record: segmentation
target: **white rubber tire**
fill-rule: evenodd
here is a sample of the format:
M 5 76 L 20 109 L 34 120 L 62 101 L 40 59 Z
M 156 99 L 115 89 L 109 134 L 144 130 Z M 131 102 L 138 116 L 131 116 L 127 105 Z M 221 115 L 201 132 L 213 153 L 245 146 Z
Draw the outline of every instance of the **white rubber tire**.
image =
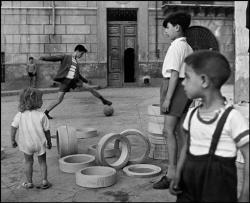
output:
M 97 147 L 97 161 L 100 165 L 114 167 L 112 168 L 119 169 L 120 169 L 124 167 L 128 162 L 130 157 L 131 149 L 131 147 L 128 138 L 119 134 L 111 133 L 104 135 L 99 141 Z M 107 144 L 117 139 L 120 140 L 121 144 L 121 152 L 119 157 L 118 160 L 112 163 L 109 163 L 107 162 L 104 154 Z
M 87 154 L 76 154 L 72 155 L 69 155 L 59 159 L 59 167 L 61 171 L 68 173 L 74 173 L 79 170 L 89 166 L 91 166 L 95 164 L 95 157 L 91 155 Z
M 161 172 L 161 168 L 157 166 L 149 164 L 133 164 L 135 165 L 130 165 L 123 168 L 124 173 L 129 176 L 136 177 L 144 178 L 149 177 L 153 177 L 159 175 Z M 141 172 L 135 172 L 136 170 Z M 144 171 L 144 172 L 141 171 L 145 170 Z M 145 171 L 146 169 L 146 173 Z
M 104 156 L 105 158 L 109 158 L 113 157 L 117 154 L 118 154 L 120 150 L 118 149 L 114 149 L 114 144 L 109 144 L 111 143 L 107 144 L 107 148 L 104 151 Z M 97 144 L 93 144 L 95 145 L 90 145 L 88 148 L 88 153 L 92 155 L 97 156 Z
M 61 158 L 68 155 L 77 154 L 78 152 L 77 139 L 76 135 L 76 131 L 73 127 L 64 125 L 66 126 L 61 126 L 57 128 L 56 134 L 57 142 L 57 150 L 60 158 Z
M 144 162 L 148 157 L 150 150 L 150 143 L 148 137 L 146 137 L 143 133 L 136 129 L 129 129 L 122 131 L 120 134 L 123 136 L 127 137 L 133 135 L 139 136 L 141 139 L 142 137 L 142 139 L 145 144 L 146 148 L 142 156 L 132 159 L 130 157 L 128 164 L 138 164 Z M 115 149 L 119 149 L 119 141 L 117 140 L 114 147 Z M 130 143 L 131 146 L 134 143 Z
M 112 185 L 116 183 L 117 179 L 117 175 L 116 170 L 110 167 L 100 166 L 95 166 L 91 167 L 87 167 L 83 169 L 81 169 L 75 173 L 76 180 L 76 184 L 82 187 L 93 188 L 98 188 L 107 187 Z

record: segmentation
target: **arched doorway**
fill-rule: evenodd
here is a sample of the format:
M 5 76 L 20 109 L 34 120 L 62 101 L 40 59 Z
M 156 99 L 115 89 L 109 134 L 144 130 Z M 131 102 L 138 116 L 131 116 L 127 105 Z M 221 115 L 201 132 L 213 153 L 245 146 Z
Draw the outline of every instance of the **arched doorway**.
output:
M 212 50 L 219 51 L 219 46 L 217 41 L 215 37 L 212 32 L 208 29 L 204 27 L 200 26 L 192 26 L 188 28 L 186 32 L 187 41 L 193 49 L 194 51 L 202 49 L 207 49 Z

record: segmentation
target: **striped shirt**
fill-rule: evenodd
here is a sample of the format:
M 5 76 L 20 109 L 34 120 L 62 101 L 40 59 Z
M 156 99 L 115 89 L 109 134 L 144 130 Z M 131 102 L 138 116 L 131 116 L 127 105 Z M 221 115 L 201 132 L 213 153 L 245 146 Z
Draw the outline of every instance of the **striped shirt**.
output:
M 66 77 L 66 78 L 70 79 L 74 79 L 77 66 L 77 62 L 75 57 L 73 55 L 72 58 L 72 63 L 68 73 Z
M 247 121 L 240 112 L 235 109 L 233 109 L 230 113 L 226 121 L 218 144 L 215 153 L 216 155 L 224 157 L 233 157 L 237 155 L 237 149 L 248 143 L 249 143 L 249 125 Z M 221 109 L 219 115 L 216 120 L 208 124 L 203 121 L 209 119 L 209 115 L 203 116 L 201 114 L 199 118 L 197 109 L 194 114 L 191 121 L 190 132 L 190 147 L 189 149 L 192 154 L 197 155 L 203 155 L 208 153 L 212 139 L 212 136 L 215 130 L 218 121 L 226 108 L 228 108 L 230 104 L 227 104 L 225 108 Z M 183 129 L 188 130 L 188 124 L 190 113 L 193 108 L 190 108 L 184 121 L 183 125 Z

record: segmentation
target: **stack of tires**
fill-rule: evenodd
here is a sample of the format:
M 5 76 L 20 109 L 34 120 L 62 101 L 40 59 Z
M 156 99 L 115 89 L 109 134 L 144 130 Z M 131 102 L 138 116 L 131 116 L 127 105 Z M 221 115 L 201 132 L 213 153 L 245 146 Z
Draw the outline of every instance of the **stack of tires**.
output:
M 168 158 L 167 140 L 166 139 L 163 135 L 162 133 L 164 122 L 164 116 L 160 114 L 160 105 L 158 104 L 153 104 L 148 106 L 148 132 L 149 132 L 148 136 L 150 143 L 150 150 L 149 157 L 155 159 L 167 160 Z

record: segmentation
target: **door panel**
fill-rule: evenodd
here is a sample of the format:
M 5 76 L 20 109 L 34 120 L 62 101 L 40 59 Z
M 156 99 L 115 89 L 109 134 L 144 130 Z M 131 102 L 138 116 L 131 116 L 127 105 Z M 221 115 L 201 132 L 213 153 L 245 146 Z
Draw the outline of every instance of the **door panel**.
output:
M 134 52 L 137 53 L 136 47 L 137 27 L 136 23 L 132 23 L 127 21 L 119 21 L 119 23 L 114 21 L 115 22 L 108 22 L 108 77 L 108 85 L 111 86 L 120 87 L 124 85 L 124 51 L 128 48 L 132 48 L 136 51 Z

